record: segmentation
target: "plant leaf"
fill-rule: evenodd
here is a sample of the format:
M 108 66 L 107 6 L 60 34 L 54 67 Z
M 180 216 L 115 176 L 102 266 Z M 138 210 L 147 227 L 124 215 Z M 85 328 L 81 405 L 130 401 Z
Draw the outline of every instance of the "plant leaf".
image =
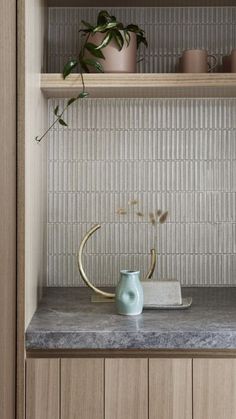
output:
M 120 30 L 122 30 L 123 32 L 124 28 L 124 26 L 120 21 L 117 25 L 117 29 Z
M 145 37 L 141 35 L 137 35 L 137 49 L 142 42 L 146 47 L 148 47 L 148 45 L 147 41 Z
M 84 27 L 85 25 L 91 32 L 94 28 L 94 26 L 87 22 L 83 20 L 80 21 L 83 23 Z M 84 30 L 83 28 L 82 31 Z
M 78 61 L 76 59 L 72 59 L 68 61 L 65 65 L 63 71 L 63 78 L 65 79 L 78 64 Z
M 96 49 L 99 50 L 105 47 L 109 44 L 112 39 L 112 33 L 110 32 L 108 32 L 105 36 L 103 40 L 100 45 L 97 46 Z
M 54 110 L 54 115 L 57 116 L 58 116 L 59 105 L 57 105 Z
M 78 98 L 84 98 L 89 96 L 89 93 L 87 92 L 81 92 L 78 96 Z
M 68 125 L 64 120 L 60 118 L 58 121 L 60 125 L 64 126 L 68 126 Z
M 103 25 L 108 22 L 116 20 L 116 18 L 115 17 L 110 15 L 106 10 L 101 10 L 98 15 L 97 21 L 97 25 Z
M 88 29 L 80 29 L 79 32 L 82 32 L 81 37 L 83 37 L 87 35 L 85 34 L 92 33 L 92 30 Z
M 74 102 L 76 101 L 76 98 L 72 97 L 74 98 L 70 98 L 67 103 L 67 106 L 69 106 Z
M 95 44 L 91 43 L 86 43 L 85 46 L 86 49 L 93 55 L 98 58 L 105 59 L 104 55 L 100 49 L 97 49 L 97 46 Z
M 88 73 L 89 73 L 89 69 L 84 61 L 84 59 L 82 58 L 80 58 L 80 65 L 82 70 Z
M 103 68 L 101 64 L 94 59 L 91 59 L 87 58 L 83 60 L 83 61 L 85 65 L 85 66 L 89 66 L 93 67 L 99 72 L 103 72 Z
M 137 64 L 143 61 L 145 59 L 143 57 L 141 58 L 136 61 Z
M 118 208 L 116 212 L 118 215 L 123 215 L 127 214 L 127 210 L 124 208 Z
M 115 27 L 118 25 L 118 22 L 114 21 L 116 22 L 112 21 L 114 22 L 109 22 L 103 25 L 100 25 L 96 27 L 93 29 L 93 33 L 100 32 L 106 32 L 106 31 Z
M 159 221 L 161 224 L 165 223 L 166 220 L 168 216 L 168 211 L 165 212 L 160 216 Z
M 135 200 L 131 200 L 127 203 L 130 205 L 137 205 L 138 204 L 138 200 L 137 200 L 133 199 Z
M 126 28 L 128 31 L 137 32 L 141 31 L 140 30 L 142 31 L 138 26 L 133 24 L 129 24 Z
M 130 35 L 129 30 L 128 32 L 125 28 L 124 32 L 124 36 L 127 44 L 128 47 L 129 45 L 131 36 Z
M 113 33 L 113 36 L 116 43 L 118 47 L 119 51 L 121 51 L 123 47 L 124 43 L 124 39 L 122 35 L 119 30 L 115 30 L 111 33 Z

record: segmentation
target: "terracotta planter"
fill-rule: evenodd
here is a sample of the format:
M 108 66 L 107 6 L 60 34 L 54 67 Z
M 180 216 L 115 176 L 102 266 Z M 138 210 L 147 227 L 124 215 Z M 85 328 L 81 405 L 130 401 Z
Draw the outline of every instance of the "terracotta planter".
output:
M 135 33 L 129 31 L 130 35 L 130 42 L 127 47 L 126 40 L 121 51 L 119 51 L 117 45 L 113 39 L 106 47 L 102 49 L 105 59 L 101 59 L 97 58 L 96 59 L 102 66 L 105 73 L 136 73 L 137 51 L 137 38 Z M 106 34 L 104 33 L 97 33 L 90 36 L 88 41 L 98 45 L 102 42 Z M 96 58 L 87 51 L 86 56 L 88 58 Z M 95 68 L 90 68 L 90 72 L 96 72 Z

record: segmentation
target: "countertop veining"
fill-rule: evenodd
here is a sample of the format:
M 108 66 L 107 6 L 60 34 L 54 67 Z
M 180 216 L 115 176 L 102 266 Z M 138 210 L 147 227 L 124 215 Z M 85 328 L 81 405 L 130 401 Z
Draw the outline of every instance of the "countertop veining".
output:
M 26 332 L 26 346 L 28 350 L 35 349 L 157 349 L 236 349 L 236 288 L 183 288 L 183 296 L 193 296 L 193 301 L 192 307 L 186 310 L 145 310 L 141 315 L 130 317 L 116 314 L 115 303 L 90 303 L 91 292 L 86 288 L 45 288 L 42 300 Z

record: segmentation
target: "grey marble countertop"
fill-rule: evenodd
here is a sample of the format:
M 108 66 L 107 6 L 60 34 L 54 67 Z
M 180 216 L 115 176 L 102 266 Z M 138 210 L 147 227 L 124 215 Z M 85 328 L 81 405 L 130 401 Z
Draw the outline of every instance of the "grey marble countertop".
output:
M 86 288 L 46 288 L 41 302 L 31 321 L 26 333 L 26 346 L 28 350 L 35 349 L 169 349 L 236 349 L 236 288 L 183 288 L 183 296 L 193 296 L 193 303 L 190 309 L 184 310 L 145 310 L 141 315 L 132 317 L 117 315 L 114 303 L 90 303 L 91 292 Z

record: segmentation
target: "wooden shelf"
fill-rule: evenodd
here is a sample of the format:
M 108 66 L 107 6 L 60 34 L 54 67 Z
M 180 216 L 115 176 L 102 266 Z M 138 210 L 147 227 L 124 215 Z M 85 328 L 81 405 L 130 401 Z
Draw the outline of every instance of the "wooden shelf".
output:
M 137 97 L 141 98 L 150 97 L 168 98 L 181 97 L 236 97 L 236 73 L 190 74 L 164 74 L 158 73 L 154 74 L 93 74 L 84 74 L 84 80 L 86 88 L 92 98 L 104 98 L 108 97 L 115 98 L 133 98 Z M 74 96 L 80 91 L 82 86 L 80 74 L 72 74 L 65 81 L 60 74 L 41 74 L 41 88 L 47 98 L 61 98 Z
M 113 0 L 111 3 L 111 0 L 48 0 L 48 6 L 51 7 L 104 7 L 140 7 L 207 7 L 213 7 L 220 6 L 224 7 L 231 6 L 235 6 L 235 0 L 121 0 L 117 1 Z

